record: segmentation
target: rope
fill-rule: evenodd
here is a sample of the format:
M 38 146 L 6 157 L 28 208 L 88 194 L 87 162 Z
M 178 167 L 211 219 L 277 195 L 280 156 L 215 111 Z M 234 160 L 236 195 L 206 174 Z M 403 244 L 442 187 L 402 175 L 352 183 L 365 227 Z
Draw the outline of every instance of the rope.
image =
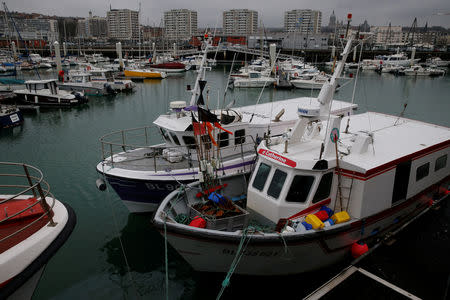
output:
M 166 218 L 164 218 L 164 236 L 165 254 L 165 279 L 166 295 L 166 299 L 168 300 L 169 298 L 169 288 L 168 271 L 168 253 L 167 248 L 168 250 L 167 243 L 167 233 L 166 222 Z
M 230 283 L 230 279 L 245 252 L 251 238 L 251 237 L 252 236 L 248 237 L 248 233 L 251 229 L 252 233 L 255 229 L 251 227 L 248 227 L 243 230 L 241 239 L 238 248 L 237 252 L 235 256 L 228 272 L 225 278 L 222 283 L 221 289 L 219 293 L 216 298 L 216 300 L 219 300 L 223 294 L 223 293 Z
M 119 233 L 117 218 L 113 208 L 112 202 L 110 194 L 110 189 L 107 184 L 106 186 L 107 194 L 108 201 L 110 205 L 111 213 L 113 217 L 113 221 L 116 233 L 117 236 L 120 244 L 121 249 L 128 272 L 129 278 L 134 289 L 136 294 L 136 299 L 140 299 L 135 283 L 131 274 L 131 270 L 123 244 L 122 239 Z M 103 179 L 106 183 L 107 182 L 105 174 L 104 165 L 103 163 L 102 165 L 102 171 Z

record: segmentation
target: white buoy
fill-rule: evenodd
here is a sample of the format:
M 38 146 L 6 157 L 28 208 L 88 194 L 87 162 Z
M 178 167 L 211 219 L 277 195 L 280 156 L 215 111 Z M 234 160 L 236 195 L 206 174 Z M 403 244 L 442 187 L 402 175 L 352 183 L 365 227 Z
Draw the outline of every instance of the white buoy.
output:
M 270 63 L 271 69 L 273 73 L 274 71 L 274 69 L 276 57 L 276 44 L 272 43 L 269 47 Z
M 356 60 L 357 48 L 357 46 L 354 47 L 353 56 L 353 62 L 357 61 Z
M 416 48 L 414 47 L 412 47 L 411 56 L 410 64 L 412 65 L 414 64 L 414 60 L 416 51 Z
M 336 48 L 337 47 L 333 46 L 331 48 L 331 56 L 332 60 L 335 58 L 336 54 Z
M 99 190 L 102 191 L 106 190 L 106 184 L 104 180 L 100 178 L 99 177 L 96 181 L 96 185 Z
M 117 42 L 116 45 L 116 50 L 119 60 L 119 67 L 120 71 L 124 70 L 124 65 L 122 55 L 122 49 L 121 42 Z
M 14 41 L 12 41 L 11 44 L 13 55 L 14 60 L 17 60 L 17 52 L 16 45 Z
M 56 40 L 54 43 L 55 51 L 55 57 L 57 69 L 57 70 L 58 75 L 59 73 L 62 69 L 61 61 L 60 48 L 59 44 Z
M 67 49 L 66 44 L 67 43 L 63 42 L 63 49 L 64 57 L 68 56 L 67 55 Z

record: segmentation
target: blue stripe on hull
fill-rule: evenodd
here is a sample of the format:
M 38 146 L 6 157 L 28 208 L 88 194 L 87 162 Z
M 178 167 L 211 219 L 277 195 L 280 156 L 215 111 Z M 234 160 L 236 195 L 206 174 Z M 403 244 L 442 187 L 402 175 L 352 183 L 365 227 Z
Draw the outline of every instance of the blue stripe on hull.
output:
M 179 182 L 186 184 L 193 182 L 195 180 L 181 181 L 165 181 L 150 180 L 146 181 L 136 180 L 132 180 L 124 178 L 115 177 L 106 175 L 106 178 L 109 183 L 122 200 L 150 204 L 158 204 L 170 193 L 179 187 Z

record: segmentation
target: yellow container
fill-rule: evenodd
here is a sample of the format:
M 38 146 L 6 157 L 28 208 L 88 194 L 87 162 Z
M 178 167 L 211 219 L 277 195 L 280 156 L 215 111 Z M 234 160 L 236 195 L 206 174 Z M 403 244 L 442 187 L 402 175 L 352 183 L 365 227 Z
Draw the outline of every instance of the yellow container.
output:
M 312 214 L 310 214 L 306 216 L 305 221 L 311 225 L 313 229 L 322 229 L 324 227 L 324 223 L 316 216 Z
M 331 218 L 335 224 L 337 224 L 349 221 L 350 219 L 350 218 L 349 214 L 345 211 L 340 211 L 342 212 L 335 213 Z

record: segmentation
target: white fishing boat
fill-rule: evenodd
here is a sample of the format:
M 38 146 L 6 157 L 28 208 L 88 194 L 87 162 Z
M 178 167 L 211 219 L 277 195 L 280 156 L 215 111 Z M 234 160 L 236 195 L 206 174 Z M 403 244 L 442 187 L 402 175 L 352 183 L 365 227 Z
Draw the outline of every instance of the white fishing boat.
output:
M 257 71 L 249 71 L 248 73 L 248 77 L 238 77 L 234 79 L 232 84 L 236 88 L 259 88 L 272 86 L 276 81 L 276 79 L 272 77 L 267 76 L 263 76 L 261 72 Z
M 117 131 L 101 137 L 103 161 L 97 165 L 97 170 L 113 188 L 131 212 L 145 212 L 154 211 L 164 197 L 177 188 L 180 183 L 188 183 L 198 179 L 198 158 L 194 140 L 194 134 L 192 124 L 192 115 L 198 119 L 199 104 L 203 102 L 202 92 L 206 84 L 205 77 L 206 68 L 205 63 L 209 45 L 204 51 L 203 62 L 200 68 L 188 107 L 184 101 L 178 101 L 171 103 L 171 113 L 159 116 L 154 122 L 155 127 L 147 127 Z M 209 113 L 217 117 L 219 125 L 232 133 L 214 131 L 212 135 L 221 147 L 221 156 L 223 160 L 218 170 L 223 175 L 241 173 L 250 173 L 256 156 L 255 145 L 270 130 L 270 135 L 279 135 L 295 123 L 297 117 L 296 113 L 298 106 L 310 102 L 312 98 L 302 97 L 270 103 L 265 103 L 237 108 L 220 109 Z M 335 101 L 331 108 L 332 113 L 339 115 L 347 115 L 357 106 L 347 102 Z
M 91 81 L 92 74 L 87 72 L 75 70 L 70 70 L 68 74 L 68 80 L 64 82 L 58 82 L 59 89 L 63 90 L 76 91 L 83 92 L 84 95 L 90 96 L 94 96 L 115 95 L 116 93 L 109 83 L 105 83 L 100 81 Z
M 56 106 L 60 107 L 65 106 L 74 106 L 87 103 L 88 99 L 82 92 L 60 90 L 57 85 L 57 79 L 47 79 L 45 80 L 31 80 L 25 81 L 25 88 L 12 91 L 16 94 L 20 101 L 26 104 L 42 106 Z
M 326 82 L 331 78 L 325 74 L 317 74 L 315 75 L 305 75 L 297 79 L 294 79 L 290 80 L 291 84 L 296 88 L 303 89 L 316 90 L 320 90 L 325 82 Z
M 48 262 L 66 241 L 73 230 L 76 223 L 76 217 L 74 212 L 67 204 L 63 204 L 52 195 L 49 185 L 44 181 L 42 173 L 39 169 L 25 164 L 0 162 L 0 299 L 31 299 Z
M 450 154 L 450 129 L 401 117 L 369 112 L 345 117 L 329 116 L 329 107 L 345 60 L 351 48 L 350 40 L 344 49 L 343 58 L 330 81 L 324 84 L 317 100 L 308 105 L 298 108 L 299 118 L 294 127 L 278 139 L 265 139 L 258 148 L 258 159 L 255 170 L 248 183 L 244 176 L 235 176 L 194 183 L 173 192 L 162 202 L 154 216 L 153 223 L 172 246 L 196 271 L 215 272 L 228 272 L 227 279 L 233 273 L 253 275 L 288 275 L 321 269 L 348 258 L 352 248 L 357 256 L 363 253 L 371 242 L 407 222 L 436 203 L 448 197 L 450 180 L 450 166 L 447 159 Z M 214 175 L 205 168 L 204 179 Z

